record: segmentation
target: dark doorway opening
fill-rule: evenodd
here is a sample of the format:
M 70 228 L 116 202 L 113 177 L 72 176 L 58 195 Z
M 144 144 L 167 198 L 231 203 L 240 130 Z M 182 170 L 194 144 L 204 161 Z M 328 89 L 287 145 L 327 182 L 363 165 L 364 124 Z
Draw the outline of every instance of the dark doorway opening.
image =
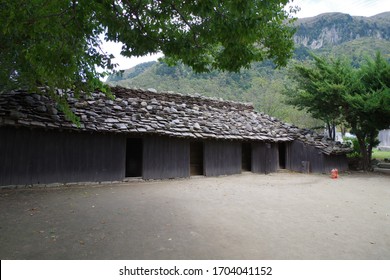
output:
M 190 174 L 191 176 L 198 175 L 204 175 L 203 164 L 203 162 L 204 146 L 202 142 L 191 142 L 190 145 Z
M 281 169 L 285 169 L 286 167 L 286 144 L 284 143 L 280 143 L 278 144 L 279 160 L 279 168 Z
M 251 171 L 251 158 L 252 160 L 251 153 L 252 153 L 251 144 L 249 143 L 242 143 L 242 171 Z
M 128 138 L 126 144 L 126 172 L 125 176 L 128 177 L 141 177 L 142 175 L 142 162 L 143 146 L 142 139 L 140 138 Z

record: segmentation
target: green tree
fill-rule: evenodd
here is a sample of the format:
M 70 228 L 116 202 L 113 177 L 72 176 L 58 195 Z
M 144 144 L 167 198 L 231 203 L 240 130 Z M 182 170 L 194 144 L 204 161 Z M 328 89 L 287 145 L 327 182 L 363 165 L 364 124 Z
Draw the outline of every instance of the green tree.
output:
M 380 130 L 387 129 L 390 125 L 390 63 L 377 52 L 375 59 L 367 58 L 365 63 L 356 72 L 352 77 L 351 90 L 344 96 L 342 108 L 345 119 L 351 128 L 352 133 L 356 135 L 358 141 L 363 162 L 363 167 L 366 171 L 370 165 L 372 154 L 372 150 L 378 143 L 377 137 Z
M 111 54 L 104 52 L 100 49 L 102 34 L 105 40 L 123 43 L 122 56 L 141 56 L 150 53 L 163 52 L 170 63 L 181 61 L 199 72 L 215 69 L 237 71 L 243 67 L 248 67 L 251 62 L 271 59 L 278 65 L 284 65 L 292 54 L 294 29 L 291 24 L 295 8 L 285 11 L 288 0 L 275 0 L 265 1 L 255 0 L 247 1 L 229 0 L 225 1 L 215 0 L 184 1 L 180 0 L 163 1 L 153 0 L 94 0 L 50 0 L 0 0 L 0 92 L 21 87 L 36 90 L 38 86 L 46 86 L 55 98 L 59 98 L 53 89 L 74 89 L 76 93 L 87 92 L 103 85 L 99 79 L 107 73 L 99 73 L 96 69 L 100 67 L 109 72 L 115 69 Z
M 286 103 L 292 105 L 302 110 L 306 110 L 315 118 L 323 121 L 326 125 L 329 137 L 334 140 L 336 135 L 336 126 L 340 124 L 343 120 L 340 106 L 341 98 L 350 88 L 350 84 L 351 66 L 341 59 L 331 60 L 330 62 L 324 58 L 312 55 L 314 62 L 296 64 L 291 72 L 292 85 L 284 92 L 288 97 Z
M 329 124 L 334 125 L 345 122 L 356 136 L 360 147 L 360 152 L 363 162 L 363 169 L 368 170 L 370 166 L 372 150 L 377 144 L 377 137 L 379 130 L 390 127 L 390 63 L 378 53 L 374 59 L 368 57 L 359 68 L 355 68 L 346 60 L 339 59 L 331 60 L 314 56 L 314 63 L 310 65 L 301 64 L 296 66 L 293 76 L 296 80 L 296 86 L 289 89 L 286 93 L 290 103 L 301 109 L 307 109 L 313 116 L 324 121 Z

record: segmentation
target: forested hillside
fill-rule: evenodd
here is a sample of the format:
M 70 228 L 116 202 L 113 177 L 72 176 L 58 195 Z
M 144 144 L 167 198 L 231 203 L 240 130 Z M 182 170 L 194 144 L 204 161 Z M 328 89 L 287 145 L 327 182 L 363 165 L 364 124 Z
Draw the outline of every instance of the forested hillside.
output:
M 208 73 L 196 74 L 188 67 L 180 64 L 175 67 L 170 67 L 162 62 L 153 62 L 143 63 L 124 71 L 122 76 L 112 76 L 106 81 L 112 85 L 121 85 L 127 87 L 153 88 L 159 91 L 172 91 L 184 93 L 198 93 L 203 95 L 238 101 L 252 102 L 257 110 L 262 111 L 283 120 L 300 126 L 311 127 L 322 126 L 321 122 L 313 119 L 305 113 L 283 103 L 284 97 L 281 93 L 287 84 L 295 82 L 289 79 L 288 73 L 291 66 L 295 63 L 307 60 L 310 52 L 317 54 L 334 57 L 343 56 L 352 59 L 354 64 L 358 65 L 367 56 L 373 56 L 378 51 L 390 60 L 390 11 L 371 17 L 353 17 L 349 15 L 338 13 L 329 13 L 310 18 L 299 19 L 296 23 L 297 29 L 295 37 L 296 48 L 294 57 L 284 69 L 276 69 L 271 62 L 256 63 L 249 69 L 245 69 L 238 73 L 219 72 L 215 71 Z

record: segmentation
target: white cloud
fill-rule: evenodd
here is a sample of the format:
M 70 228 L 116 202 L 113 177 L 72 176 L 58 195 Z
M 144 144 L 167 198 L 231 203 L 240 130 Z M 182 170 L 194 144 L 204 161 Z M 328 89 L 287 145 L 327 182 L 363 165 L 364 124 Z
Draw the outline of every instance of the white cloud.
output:
M 122 70 L 131 68 L 137 65 L 138 64 L 149 61 L 155 61 L 159 58 L 163 56 L 163 54 L 162 53 L 152 54 L 146 56 L 138 57 L 132 57 L 130 58 L 120 55 L 122 44 L 120 43 L 108 42 L 104 42 L 102 46 L 103 51 L 114 55 L 113 63 L 115 63 L 119 64 L 117 70 Z

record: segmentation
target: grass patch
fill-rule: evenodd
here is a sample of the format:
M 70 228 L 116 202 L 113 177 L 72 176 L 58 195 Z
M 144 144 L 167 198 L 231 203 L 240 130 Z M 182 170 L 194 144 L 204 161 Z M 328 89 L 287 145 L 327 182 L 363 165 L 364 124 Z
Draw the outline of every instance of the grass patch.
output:
M 386 159 L 384 158 L 390 159 L 390 151 L 380 151 L 377 149 L 373 149 L 372 158 L 373 159 L 382 160 Z

